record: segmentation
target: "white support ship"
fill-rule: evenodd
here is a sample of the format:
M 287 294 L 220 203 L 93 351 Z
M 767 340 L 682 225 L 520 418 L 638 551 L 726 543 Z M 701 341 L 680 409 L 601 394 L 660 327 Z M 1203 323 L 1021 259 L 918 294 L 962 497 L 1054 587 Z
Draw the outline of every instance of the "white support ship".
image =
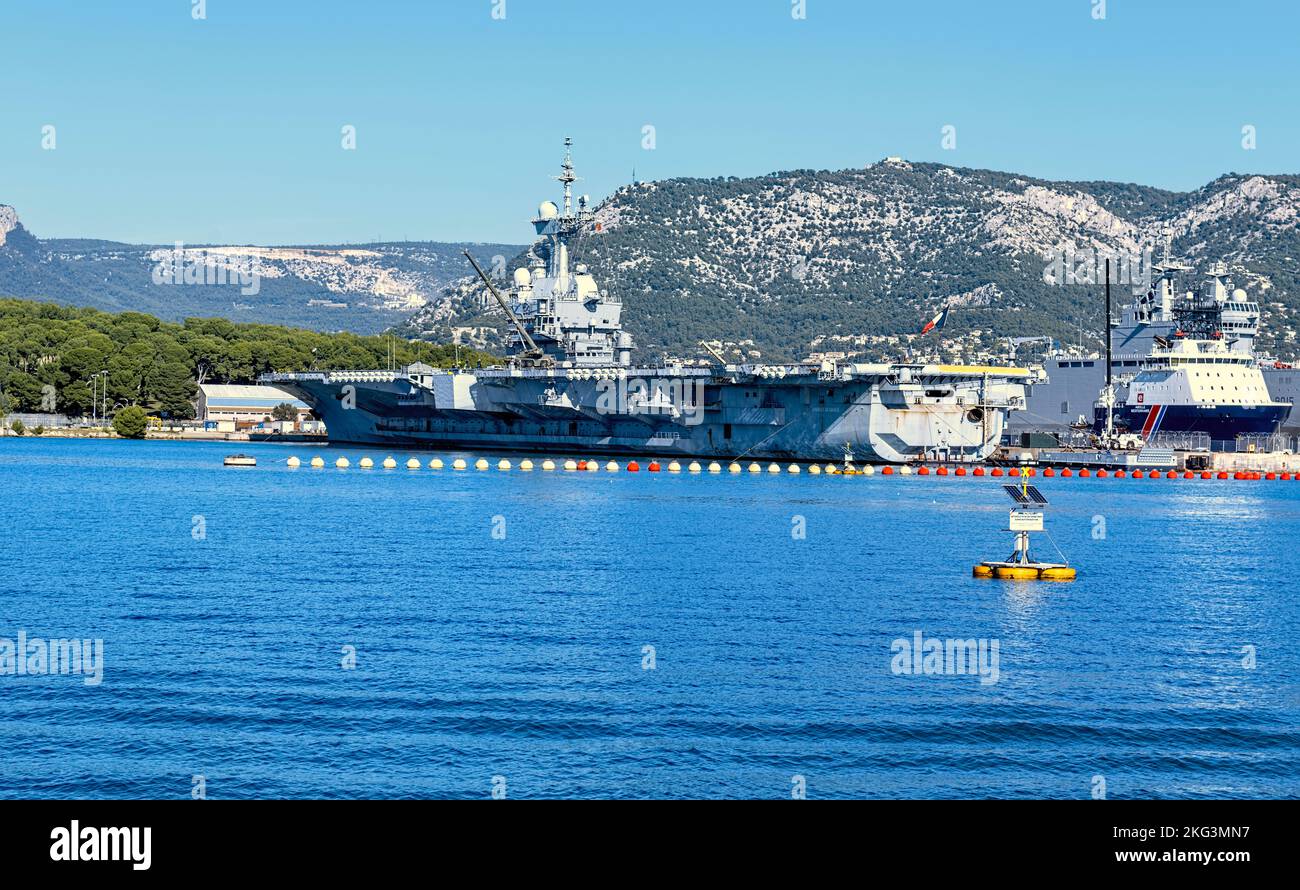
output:
M 1238 435 L 1274 434 L 1291 411 L 1291 404 L 1272 399 L 1262 371 L 1248 344 L 1235 337 L 1230 308 L 1244 299 L 1229 300 L 1223 280 L 1226 269 L 1216 265 L 1210 273 L 1215 286 L 1204 296 L 1189 294 L 1180 301 L 1166 303 L 1165 312 L 1174 329 L 1167 334 L 1153 334 L 1148 355 L 1141 360 L 1137 374 L 1125 381 L 1119 391 L 1122 399 L 1114 407 L 1114 423 L 1148 441 L 1159 432 L 1197 432 L 1206 434 L 1214 441 L 1231 441 Z M 1099 427 L 1104 421 L 1099 407 L 1093 425 Z

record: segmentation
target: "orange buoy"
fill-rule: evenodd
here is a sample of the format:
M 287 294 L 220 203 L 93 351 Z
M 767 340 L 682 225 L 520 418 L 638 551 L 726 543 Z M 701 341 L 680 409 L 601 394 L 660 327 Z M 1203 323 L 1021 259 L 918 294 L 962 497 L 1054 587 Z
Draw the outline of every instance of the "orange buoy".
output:
M 966 476 L 967 474 L 965 467 L 958 467 L 955 472 L 955 476 Z
M 1144 473 L 1140 470 L 1135 470 L 1132 474 L 1132 478 L 1139 479 L 1144 478 Z M 1117 472 L 1117 477 L 1119 474 Z
M 1290 474 L 1285 472 L 1280 475 L 1279 479 L 1285 481 L 1290 479 Z
M 1239 470 L 1234 473 L 1233 478 L 1235 480 L 1243 480 L 1247 478 L 1245 473 Z
M 1050 466 L 1043 471 L 1043 475 L 1045 478 L 1050 477 L 1055 477 L 1055 472 Z
M 1195 478 L 1195 474 L 1190 470 L 1186 470 L 1183 475 L 1183 479 L 1191 479 Z
M 1225 480 L 1229 478 L 1229 474 L 1225 471 L 1221 471 L 1217 474 L 1217 478 L 1221 480 Z
M 1084 478 L 1090 478 L 1092 474 L 1087 468 L 1082 468 L 1079 472 L 1079 477 Z
M 652 472 L 659 472 L 661 468 L 657 461 L 651 461 L 647 467 L 647 471 Z
M 1208 480 L 1213 478 L 1213 474 L 1208 471 L 1202 471 L 1199 477 L 1203 480 Z
M 991 475 L 995 477 L 1002 477 L 1004 474 L 1003 470 L 999 467 L 995 467 L 992 471 Z
M 1124 470 L 1120 469 L 1121 470 L 1116 470 L 1114 474 L 1114 478 L 1125 478 L 1126 475 Z
M 629 472 L 638 472 L 640 468 L 639 464 L 635 461 L 629 461 L 625 469 Z
M 1064 477 L 1073 477 L 1073 472 L 1068 467 L 1061 470 L 1060 476 Z
M 950 475 L 948 470 L 946 466 L 941 466 L 936 470 L 937 475 L 944 476 Z
M 894 475 L 894 470 L 892 466 L 886 465 L 881 471 L 881 475 Z
M 929 475 L 929 467 L 922 465 L 917 471 L 917 475 Z
M 973 471 L 973 476 L 981 477 L 985 475 L 985 469 L 981 466 L 977 466 Z
M 1028 470 L 1028 475 L 1032 477 L 1037 475 L 1037 470 L 1031 467 Z
M 1268 472 L 1265 477 L 1268 480 L 1275 480 L 1277 475 L 1273 472 Z

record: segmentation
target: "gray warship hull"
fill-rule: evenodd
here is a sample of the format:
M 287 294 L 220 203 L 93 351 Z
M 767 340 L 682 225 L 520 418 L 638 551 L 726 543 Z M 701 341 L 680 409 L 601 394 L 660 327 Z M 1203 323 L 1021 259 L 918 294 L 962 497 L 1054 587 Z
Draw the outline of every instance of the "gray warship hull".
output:
M 828 370 L 802 366 L 708 369 L 621 368 L 617 370 L 511 369 L 440 371 L 421 366 L 397 371 L 352 371 L 265 375 L 262 379 L 304 400 L 324 422 L 331 442 L 409 449 L 502 450 L 540 453 L 841 460 L 847 451 L 867 461 L 903 462 L 921 458 L 958 461 L 985 460 L 998 445 L 1008 412 L 1024 406 L 1026 370 L 932 365 L 855 365 Z

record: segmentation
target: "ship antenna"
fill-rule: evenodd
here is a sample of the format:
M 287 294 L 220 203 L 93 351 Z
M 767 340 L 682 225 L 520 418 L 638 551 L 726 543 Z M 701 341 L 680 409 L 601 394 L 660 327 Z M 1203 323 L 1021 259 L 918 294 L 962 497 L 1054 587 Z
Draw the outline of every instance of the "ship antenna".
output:
M 1110 259 L 1107 257 L 1105 268 L 1105 340 L 1106 362 L 1106 385 L 1108 389 L 1112 386 L 1111 345 L 1111 322 Z
M 562 173 L 555 178 L 564 184 L 563 210 L 565 217 L 570 216 L 572 212 L 572 195 L 571 184 L 579 179 L 574 172 L 571 154 L 572 138 L 566 136 L 564 141 L 565 149 L 565 155 L 562 165 Z

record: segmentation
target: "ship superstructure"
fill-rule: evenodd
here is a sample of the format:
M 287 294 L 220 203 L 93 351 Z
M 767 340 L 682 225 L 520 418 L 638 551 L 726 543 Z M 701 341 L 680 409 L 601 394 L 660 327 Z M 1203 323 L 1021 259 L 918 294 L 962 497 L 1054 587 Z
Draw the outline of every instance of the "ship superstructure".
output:
M 1160 432 L 1174 433 L 1195 432 L 1207 434 L 1212 441 L 1233 441 L 1237 435 L 1265 435 L 1275 433 L 1292 405 L 1271 399 L 1261 370 L 1251 352 L 1232 348 L 1220 328 L 1220 309 L 1212 296 L 1182 300 L 1172 311 L 1175 329 L 1169 338 L 1157 334 L 1148 355 L 1141 363 L 1139 372 L 1121 387 L 1122 399 L 1113 408 L 1114 426 L 1137 433 L 1147 441 Z M 1102 430 L 1106 421 L 1101 404 L 1095 414 L 1094 427 Z
M 507 364 L 497 368 L 442 370 L 419 364 L 394 371 L 356 370 L 264 375 L 263 379 L 305 400 L 324 421 L 331 441 L 415 447 L 624 454 L 811 459 L 839 459 L 848 447 L 861 459 L 896 463 L 922 458 L 979 461 L 997 447 L 1009 413 L 1024 407 L 1030 372 L 1020 368 L 898 363 L 695 364 L 683 362 L 633 363 L 633 337 L 622 329 L 622 300 L 601 289 L 586 266 L 573 256 L 580 239 L 596 227 L 588 198 L 573 199 L 571 185 L 577 180 L 566 142 L 562 203 L 542 202 L 532 222 L 538 239 L 504 291 L 469 258 L 511 326 L 506 340 Z

